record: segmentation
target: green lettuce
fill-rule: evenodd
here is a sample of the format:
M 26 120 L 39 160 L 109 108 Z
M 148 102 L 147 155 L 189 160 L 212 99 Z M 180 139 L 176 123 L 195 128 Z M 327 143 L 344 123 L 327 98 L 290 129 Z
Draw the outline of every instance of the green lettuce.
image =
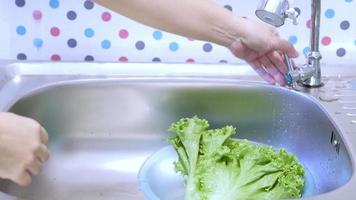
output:
M 175 170 L 184 176 L 185 184 L 185 200 L 275 200 L 282 199 L 299 198 L 304 185 L 304 169 L 295 156 L 287 152 L 283 148 L 277 151 L 272 147 L 257 145 L 245 140 L 235 140 L 230 137 L 236 134 L 236 129 L 231 126 L 226 126 L 220 129 L 209 129 L 209 122 L 195 116 L 192 118 L 184 118 L 174 123 L 170 126 L 169 131 L 173 131 L 177 134 L 169 138 L 169 142 L 173 145 L 178 155 L 178 161 L 175 162 Z

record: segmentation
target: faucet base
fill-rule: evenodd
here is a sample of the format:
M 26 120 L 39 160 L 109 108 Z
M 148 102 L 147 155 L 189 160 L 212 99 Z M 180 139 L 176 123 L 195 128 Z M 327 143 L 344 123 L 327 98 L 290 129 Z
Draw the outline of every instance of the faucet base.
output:
M 317 84 L 313 83 L 315 84 L 311 84 L 309 83 L 304 82 L 300 84 L 302 86 L 308 88 L 319 88 L 324 86 L 324 84 L 325 83 L 321 82 Z

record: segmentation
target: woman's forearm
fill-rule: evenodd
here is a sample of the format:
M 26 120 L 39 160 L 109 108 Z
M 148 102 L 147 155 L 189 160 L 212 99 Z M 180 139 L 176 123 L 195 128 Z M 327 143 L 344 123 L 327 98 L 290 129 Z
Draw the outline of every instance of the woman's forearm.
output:
M 208 41 L 225 46 L 229 46 L 238 38 L 244 36 L 244 32 L 242 29 L 244 19 L 233 16 L 231 12 L 209 0 L 96 0 L 97 3 L 132 19 L 153 27 L 169 32 L 195 39 Z
M 287 67 L 283 61 L 285 52 L 290 57 L 297 57 L 298 53 L 292 45 L 286 40 L 280 38 L 276 28 L 260 22 L 235 16 L 231 12 L 209 0 L 94 0 L 99 4 L 139 22 L 165 31 L 200 40 L 208 41 L 228 47 L 234 55 L 247 61 L 256 71 L 262 78 L 271 83 L 277 82 L 281 85 L 285 84 L 284 77 Z

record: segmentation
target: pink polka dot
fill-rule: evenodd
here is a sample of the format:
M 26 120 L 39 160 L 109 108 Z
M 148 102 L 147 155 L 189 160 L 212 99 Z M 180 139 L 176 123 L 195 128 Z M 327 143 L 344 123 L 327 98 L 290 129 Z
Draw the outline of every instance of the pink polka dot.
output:
M 196 61 L 194 59 L 190 58 L 186 60 L 186 63 L 194 63 Z
M 33 13 L 33 18 L 36 20 L 40 20 L 42 17 L 42 12 L 39 10 L 35 10 Z
M 326 36 L 322 38 L 322 44 L 325 46 L 327 46 L 331 44 L 331 38 L 327 36 Z
M 60 33 L 60 29 L 56 27 L 52 27 L 50 30 L 51 35 L 55 37 L 59 35 Z
M 119 34 L 120 38 L 125 39 L 127 38 L 129 34 L 127 30 L 125 29 L 121 29 L 119 32 Z
M 128 58 L 124 56 L 123 56 L 119 58 L 119 62 L 127 62 L 128 60 Z
M 108 12 L 103 12 L 101 18 L 102 16 L 102 20 L 106 22 L 111 20 L 111 14 Z
M 55 54 L 51 56 L 51 60 L 54 61 L 60 61 L 61 59 L 61 57 L 57 54 Z
M 308 20 L 306 24 L 307 28 L 309 28 L 310 29 L 312 25 L 311 22 L 311 20 Z

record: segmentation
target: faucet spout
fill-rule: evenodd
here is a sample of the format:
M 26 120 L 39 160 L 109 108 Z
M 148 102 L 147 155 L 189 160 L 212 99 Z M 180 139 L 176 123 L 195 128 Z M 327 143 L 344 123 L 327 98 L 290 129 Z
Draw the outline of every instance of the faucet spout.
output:
M 312 4 L 311 25 L 310 48 L 310 52 L 308 54 L 308 62 L 307 64 L 313 68 L 315 69 L 313 76 L 309 79 L 303 82 L 303 85 L 310 87 L 319 87 L 323 85 L 321 78 L 321 74 L 320 61 L 322 57 L 322 56 L 319 50 L 320 25 L 321 4 L 321 0 L 312 0 Z
M 321 0 L 312 0 L 312 4 L 311 23 L 311 37 L 310 41 L 311 51 L 314 52 L 319 52 L 319 47 L 320 23 L 321 2 Z

